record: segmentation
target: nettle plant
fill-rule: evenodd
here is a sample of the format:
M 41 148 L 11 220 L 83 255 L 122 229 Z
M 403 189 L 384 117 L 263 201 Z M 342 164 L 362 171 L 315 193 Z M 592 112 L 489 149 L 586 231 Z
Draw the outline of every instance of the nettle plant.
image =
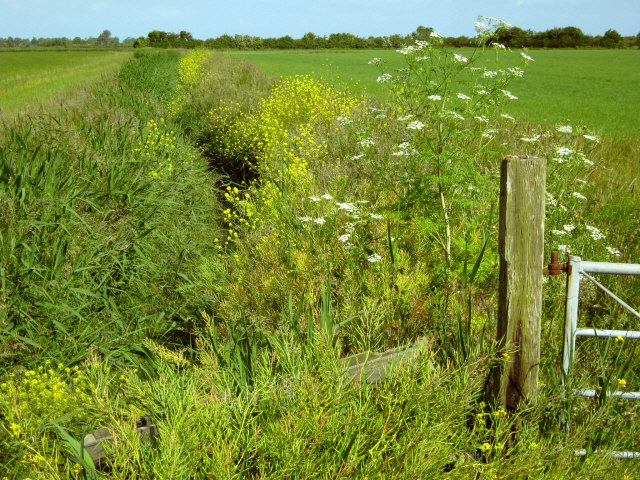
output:
M 465 55 L 444 46 L 442 35 L 432 32 L 429 41 L 420 40 L 397 51 L 404 57 L 407 66 L 392 73 L 384 72 L 384 63 L 377 58 L 370 61 L 383 69 L 377 81 L 387 84 L 391 90 L 394 112 L 405 139 L 392 154 L 402 159 L 397 164 L 402 176 L 410 180 L 406 193 L 408 203 L 426 212 L 439 212 L 426 219 L 423 226 L 426 234 L 437 241 L 441 248 L 447 266 L 453 269 L 455 249 L 456 240 L 453 236 L 466 237 L 471 229 L 478 231 L 480 219 L 485 218 L 496 198 L 495 182 L 490 181 L 490 175 L 497 173 L 496 150 L 500 149 L 497 139 L 501 127 L 514 119 L 505 112 L 505 106 L 518 98 L 506 89 L 510 83 L 524 74 L 522 67 L 533 59 L 524 52 L 516 54 L 494 40 L 500 30 L 509 27 L 505 22 L 489 18 L 486 23 L 476 22 L 477 46 Z

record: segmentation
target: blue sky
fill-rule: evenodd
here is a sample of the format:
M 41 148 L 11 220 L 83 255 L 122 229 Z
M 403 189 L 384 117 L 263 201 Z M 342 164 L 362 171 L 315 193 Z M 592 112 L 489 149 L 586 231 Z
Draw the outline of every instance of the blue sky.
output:
M 640 0 L 338 0 L 184 0 L 178 1 L 156 0 L 82 0 L 0 0 L 0 37 L 81 37 L 96 36 L 106 28 L 119 38 L 143 36 L 155 29 L 173 32 L 190 31 L 194 37 L 204 39 L 227 34 L 246 34 L 264 37 L 290 35 L 297 39 L 307 32 L 323 35 L 347 31 L 361 36 L 411 33 L 419 25 L 431 27 L 445 36 L 474 35 L 473 23 L 479 14 L 500 18 L 522 28 L 539 31 L 558 26 L 575 26 L 592 35 L 602 34 L 611 27 L 623 35 L 636 35 L 640 30 Z

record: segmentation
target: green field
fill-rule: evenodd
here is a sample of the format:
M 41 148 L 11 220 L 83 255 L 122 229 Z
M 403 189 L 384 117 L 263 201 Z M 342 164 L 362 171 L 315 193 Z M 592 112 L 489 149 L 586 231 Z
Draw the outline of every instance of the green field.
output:
M 586 124 L 602 132 L 632 136 L 640 134 L 637 107 L 640 103 L 640 50 L 536 50 L 528 53 L 536 60 L 525 68 L 525 76 L 512 84 L 512 91 L 520 99 L 509 106 L 511 114 L 536 123 L 566 123 L 568 118 L 574 124 Z M 404 67 L 402 55 L 390 50 L 352 50 L 346 51 L 324 50 L 309 51 L 293 50 L 289 51 L 251 51 L 229 52 L 232 56 L 253 62 L 268 72 L 276 75 L 313 74 L 320 76 L 342 87 L 347 87 L 356 92 L 366 91 L 381 98 L 387 91 L 375 81 L 380 72 L 377 67 L 367 64 L 374 56 L 384 59 L 388 66 L 386 71 L 393 73 L 394 69 Z M 468 56 L 472 50 L 468 49 L 459 51 Z
M 0 54 L 0 110 L 18 110 L 28 105 L 36 105 L 54 96 L 74 89 L 83 84 L 87 85 L 96 82 L 104 73 L 115 70 L 125 59 L 132 57 L 131 51 L 95 50 L 58 50 L 54 51 L 40 50 L 2 50 Z

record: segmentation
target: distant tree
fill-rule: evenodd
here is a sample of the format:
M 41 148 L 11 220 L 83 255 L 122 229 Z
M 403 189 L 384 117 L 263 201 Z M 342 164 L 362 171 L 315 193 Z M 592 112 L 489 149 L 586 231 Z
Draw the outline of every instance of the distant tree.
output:
M 635 42 L 637 47 L 640 48 L 640 34 L 639 32 L 636 36 L 636 38 Z
M 428 41 L 432 32 L 434 31 L 433 28 L 420 25 L 420 26 L 417 27 L 415 31 L 410 34 L 411 38 L 414 42 L 418 40 L 421 40 Z
M 97 38 L 97 45 L 102 46 L 109 46 L 111 39 L 111 32 L 108 30 L 104 30 Z
M 150 43 L 149 39 L 145 37 L 138 37 L 133 43 L 133 47 L 136 48 L 140 48 L 147 47 L 151 44 Z
M 282 37 L 277 38 L 275 44 L 275 48 L 282 49 L 292 49 L 296 46 L 295 45 L 293 38 L 287 35 Z
M 600 42 L 602 47 L 609 48 L 620 48 L 622 43 L 622 37 L 616 30 L 610 29 L 605 32 L 605 33 Z
M 156 47 L 164 48 L 168 47 L 167 33 L 163 31 L 155 30 L 148 33 L 149 46 Z

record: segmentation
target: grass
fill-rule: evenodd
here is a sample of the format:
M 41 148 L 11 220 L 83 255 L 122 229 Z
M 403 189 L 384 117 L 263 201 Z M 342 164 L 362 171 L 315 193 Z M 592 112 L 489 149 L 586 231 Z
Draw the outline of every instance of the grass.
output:
M 410 102 L 379 111 L 374 103 L 352 97 L 309 76 L 278 83 L 252 64 L 226 56 L 144 51 L 109 77 L 76 94 L 65 109 L 3 119 L 0 149 L 0 478 L 19 478 L 479 478 L 636 478 L 639 464 L 592 454 L 582 461 L 571 454 L 574 449 L 638 449 L 637 407 L 610 400 L 600 404 L 564 396 L 559 375 L 563 297 L 560 278 L 546 284 L 539 398 L 513 416 L 488 400 L 484 382 L 496 358 L 503 359 L 495 344 L 498 257 L 491 206 L 497 194 L 497 168 L 506 152 L 549 158 L 548 191 L 569 210 L 548 207 L 546 241 L 550 249 L 567 242 L 584 259 L 638 261 L 637 188 L 619 175 L 640 176 L 631 150 L 625 153 L 613 137 L 589 143 L 578 128 L 569 133 L 491 118 L 501 135 L 489 140 L 470 115 L 465 129 L 453 129 L 443 144 L 444 176 L 432 169 L 438 157 L 423 138 L 429 131 L 408 129 L 397 108 L 411 108 Z M 638 358 L 630 341 L 613 343 L 598 356 L 590 342 L 578 345 L 581 369 L 571 379 L 570 387 L 593 387 L 600 380 L 616 384 L 622 375 L 630 391 L 640 385 Z M 416 363 L 392 366 L 386 381 L 375 386 L 348 379 L 342 359 L 351 354 L 411 344 L 421 336 Z M 632 326 L 612 302 L 585 285 L 580 323 Z M 115 438 L 105 465 L 94 465 L 81 447 L 83 435 L 105 426 Z M 132 432 L 136 418 L 154 412 L 159 434 L 151 443 Z M 443 252 L 444 226 L 439 185 L 447 201 L 452 243 L 448 265 Z M 638 288 L 634 279 L 609 279 L 606 284 L 628 300 Z M 595 242 L 584 225 L 597 226 L 607 238 Z M 412 111 L 429 126 L 433 111 Z M 571 222 L 576 228 L 560 236 L 551 232 Z M 607 244 L 622 250 L 620 258 L 607 253 Z M 538 134 L 538 142 L 525 143 L 520 138 Z M 571 429 L 558 421 L 571 416 Z
M 564 123 L 569 119 L 576 124 L 585 124 L 603 133 L 632 137 L 637 137 L 640 132 L 634 107 L 640 102 L 640 93 L 635 86 L 640 80 L 640 68 L 636 50 L 534 50 L 529 53 L 536 61 L 528 66 L 525 77 L 513 84 L 512 91 L 519 97 L 519 101 L 511 105 L 509 113 L 523 120 L 550 125 Z M 313 74 L 355 93 L 366 92 L 385 99 L 387 91 L 382 85 L 376 83 L 378 68 L 367 63 L 376 56 L 389 63 L 385 70 L 391 73 L 402 66 L 402 56 L 393 51 L 385 50 L 347 50 L 343 51 L 327 50 L 293 50 L 289 51 L 251 51 L 229 52 L 232 56 L 253 62 L 271 74 L 282 76 L 297 74 Z M 461 53 L 468 55 L 471 50 L 463 49 Z
M 0 69 L 3 73 L 0 79 L 0 111 L 17 111 L 29 105 L 34 106 L 56 95 L 96 82 L 105 73 L 112 72 L 133 54 L 129 51 L 95 50 L 90 51 L 74 50 L 52 51 L 34 50 L 0 51 Z

